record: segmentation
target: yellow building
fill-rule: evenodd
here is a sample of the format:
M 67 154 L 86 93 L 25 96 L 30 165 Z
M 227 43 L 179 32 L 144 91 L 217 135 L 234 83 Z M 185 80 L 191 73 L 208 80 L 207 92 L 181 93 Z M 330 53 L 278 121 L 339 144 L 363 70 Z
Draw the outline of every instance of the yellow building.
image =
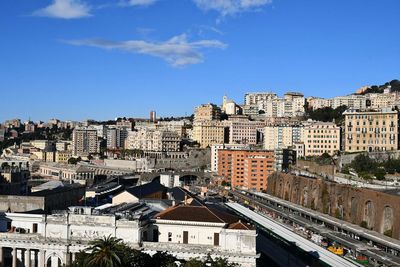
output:
M 214 121 L 206 121 L 194 122 L 193 126 L 192 139 L 198 142 L 201 148 L 205 148 L 214 144 L 226 143 L 225 137 L 225 133 L 230 130 L 226 126 L 224 122 L 220 121 Z
M 72 156 L 72 152 L 67 150 L 68 151 L 57 151 L 55 157 L 55 162 L 63 163 L 67 163 L 68 161 Z
M 343 113 L 345 117 L 345 152 L 377 151 L 398 150 L 398 112 L 389 108 L 385 109 L 364 111 L 362 112 L 350 110 Z
M 204 104 L 195 108 L 194 119 L 196 121 L 204 121 L 219 120 L 221 116 L 221 109 L 217 106 L 214 104 Z
M 332 156 L 338 151 L 340 150 L 340 127 L 332 122 L 327 122 L 313 121 L 303 127 L 302 130 L 301 138 L 304 145 L 304 156 L 319 156 L 326 153 Z

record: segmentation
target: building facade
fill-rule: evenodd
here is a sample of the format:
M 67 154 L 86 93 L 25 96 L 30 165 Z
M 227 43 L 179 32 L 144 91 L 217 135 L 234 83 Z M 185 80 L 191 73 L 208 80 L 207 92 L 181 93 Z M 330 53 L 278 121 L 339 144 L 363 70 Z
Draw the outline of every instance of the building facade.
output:
M 330 122 L 310 122 L 302 128 L 302 136 L 301 140 L 304 145 L 304 156 L 319 156 L 326 153 L 332 156 L 340 150 L 341 128 L 334 123 Z
M 218 171 L 218 164 L 219 160 L 218 151 L 222 149 L 236 150 L 249 149 L 249 146 L 245 144 L 215 144 L 211 146 L 211 171 L 216 172 Z
M 199 106 L 195 108 L 194 116 L 194 120 L 197 121 L 203 121 L 220 120 L 221 116 L 221 109 L 217 106 L 214 104 L 208 103 L 210 104 L 204 104 Z
M 264 127 L 264 149 L 271 150 L 291 147 L 295 143 L 301 142 L 301 133 L 302 125 L 298 124 L 272 124 Z
M 162 130 L 156 130 L 145 128 L 143 128 L 137 131 L 133 131 L 129 132 L 125 142 L 125 149 L 137 149 L 145 151 L 166 152 L 173 152 L 180 151 L 180 146 L 181 138 L 177 132 Z
M 364 111 L 348 110 L 343 113 L 345 118 L 344 139 L 344 148 L 345 152 L 361 152 L 365 151 L 369 152 L 378 151 L 398 150 L 398 111 L 387 108 L 385 109 Z
M 227 138 L 229 131 L 228 127 L 224 121 L 217 121 L 202 121 L 194 122 L 193 126 L 192 137 L 193 140 L 198 142 L 201 148 L 205 148 L 214 144 L 228 143 L 228 138 Z
M 275 157 L 274 151 L 264 150 L 238 150 L 220 149 L 218 152 L 218 175 L 225 177 L 230 182 L 232 187 L 248 187 L 249 189 L 262 190 L 266 189 L 267 185 L 267 179 L 270 174 L 276 170 Z
M 73 130 L 72 137 L 72 152 L 73 156 L 87 156 L 91 154 L 94 154 L 99 153 L 99 145 L 98 141 L 97 130 L 92 128 L 87 127 L 85 128 L 76 128 Z

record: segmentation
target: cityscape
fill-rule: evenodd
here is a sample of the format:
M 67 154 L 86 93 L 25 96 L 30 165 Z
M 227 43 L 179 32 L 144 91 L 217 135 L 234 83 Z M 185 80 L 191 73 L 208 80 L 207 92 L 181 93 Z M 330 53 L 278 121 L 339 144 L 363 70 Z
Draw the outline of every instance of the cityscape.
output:
M 400 266 L 400 69 L 387 64 L 382 69 L 373 58 L 398 61 L 400 57 L 398 28 L 392 32 L 394 41 L 372 48 L 360 45 L 359 50 L 370 54 L 370 64 L 361 63 L 355 50 L 347 55 L 351 70 L 339 64 L 332 73 L 319 64 L 309 66 L 302 57 L 302 43 L 312 37 L 313 47 L 307 47 L 310 61 L 318 62 L 321 55 L 311 55 L 326 37 L 323 33 L 299 37 L 299 43 L 285 51 L 283 43 L 274 48 L 288 66 L 303 61 L 304 71 L 284 73 L 282 65 L 257 66 L 273 54 L 243 40 L 234 42 L 236 36 L 257 36 L 266 32 L 273 38 L 284 40 L 285 35 L 251 25 L 265 20 L 272 24 L 284 6 L 289 14 L 297 14 L 300 7 L 283 0 L 127 0 L 115 1 L 53 0 L 14 4 L 7 0 L 0 7 L 0 21 L 14 23 L 15 31 L 0 25 L 0 34 L 11 36 L 0 45 L 4 62 L 0 62 L 2 102 L 0 116 L 0 267 L 228 267 L 285 266 L 379 267 Z M 394 12 L 400 5 L 390 0 L 385 4 L 350 4 L 339 18 L 347 21 L 349 28 L 342 28 L 347 35 L 354 26 L 360 36 L 386 33 L 385 23 L 395 24 L 396 15 L 363 28 L 358 22 L 366 17 L 352 11 L 358 7 L 366 14 L 377 11 Z M 307 19 L 297 21 L 300 32 L 303 24 L 313 25 L 312 32 L 321 30 L 311 15 L 321 18 L 320 12 L 302 7 Z M 169 33 L 179 19 L 192 26 L 182 34 L 163 39 L 161 32 Z M 113 29 L 122 21 L 129 22 L 138 39 L 119 41 L 127 29 Z M 45 38 L 25 51 L 21 50 L 21 37 Z M 333 62 L 343 55 L 334 48 L 325 60 Z M 320 22 L 326 26 L 336 19 L 327 11 L 327 19 Z M 318 10 L 333 8 L 328 2 L 316 4 Z M 278 28 L 294 35 L 291 24 Z M 298 49 L 298 57 L 284 53 Z M 81 36 L 99 36 L 104 31 L 104 39 Z M 321 84 L 317 74 L 328 78 Z M 135 70 L 123 79 L 126 69 Z M 243 68 L 254 68 L 253 76 Z M 352 47 L 354 39 L 349 37 L 348 47 Z M 17 30 L 30 26 L 31 32 Z M 267 48 L 269 41 L 259 39 Z M 230 46 L 236 55 L 229 55 Z M 235 44 L 246 48 L 239 51 Z

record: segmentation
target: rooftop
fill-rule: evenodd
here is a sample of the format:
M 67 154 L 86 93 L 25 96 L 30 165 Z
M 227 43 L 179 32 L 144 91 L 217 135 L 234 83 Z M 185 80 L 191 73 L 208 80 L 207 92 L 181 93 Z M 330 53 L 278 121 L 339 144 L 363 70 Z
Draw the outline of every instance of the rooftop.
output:
M 167 220 L 182 221 L 192 221 L 201 222 L 218 223 L 222 223 L 233 224 L 239 221 L 238 217 L 232 215 L 203 205 L 199 206 L 187 205 L 177 205 L 159 213 L 154 217 L 157 219 Z

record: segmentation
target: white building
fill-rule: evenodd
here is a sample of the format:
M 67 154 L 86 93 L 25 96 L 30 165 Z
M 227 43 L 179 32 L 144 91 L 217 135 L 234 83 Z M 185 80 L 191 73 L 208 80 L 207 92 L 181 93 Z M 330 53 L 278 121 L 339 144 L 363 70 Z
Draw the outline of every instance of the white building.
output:
M 332 108 L 335 109 L 341 106 L 347 106 L 347 108 L 352 109 L 365 109 L 366 107 L 366 100 L 367 100 L 366 96 L 362 95 L 350 95 L 346 96 L 340 96 L 332 98 L 331 105 Z
M 145 151 L 167 152 L 170 151 L 179 151 L 180 147 L 181 137 L 176 132 L 160 130 L 155 130 L 144 128 L 137 131 L 133 131 L 129 132 L 125 142 L 125 149 L 137 149 Z
M 68 264 L 75 259 L 75 255 L 80 251 L 87 248 L 89 241 L 104 237 L 111 236 L 123 239 L 127 244 L 137 249 L 142 239 L 142 232 L 144 228 L 139 218 L 134 216 L 121 218 L 114 215 L 96 215 L 90 207 L 79 207 L 70 207 L 69 211 L 49 215 L 25 213 L 3 213 L 0 217 L 0 255 L 3 262 L 11 262 L 10 266 L 16 267 L 21 265 L 19 262 L 25 266 L 40 267 L 50 266 L 55 267 L 60 267 Z
M 203 206 L 176 206 L 159 213 L 155 219 L 155 223 L 151 223 L 144 215 L 149 215 L 152 210 L 146 205 L 138 203 L 133 205 L 124 205 L 99 207 L 95 210 L 88 206 L 70 207 L 68 211 L 61 211 L 48 215 L 28 213 L 11 213 L 5 212 L 0 215 L 0 262 L 13 267 L 21 266 L 42 267 L 48 266 L 59 267 L 70 264 L 75 258 L 77 253 L 87 248 L 90 241 L 108 236 L 120 238 L 132 248 L 141 250 L 146 253 L 153 254 L 159 251 L 165 252 L 173 255 L 180 259 L 201 258 L 206 258 L 208 253 L 212 258 L 221 257 L 245 267 L 251 267 L 256 266 L 256 240 L 257 232 L 251 225 L 240 222 L 237 218 Z M 112 208 L 119 212 L 118 216 L 109 213 Z
M 156 215 L 154 226 L 158 235 L 157 247 L 167 247 L 170 253 L 176 256 L 187 260 L 198 257 L 205 258 L 209 252 L 212 257 L 220 257 L 221 253 L 230 262 L 236 263 L 241 266 L 250 267 L 256 266 L 256 261 L 257 255 L 255 246 L 257 234 L 253 226 L 241 222 L 240 220 L 228 217 L 221 212 L 206 206 L 198 205 L 179 205 L 170 208 Z M 151 248 L 156 250 L 156 247 Z
M 267 93 L 249 93 L 245 95 L 245 105 L 243 109 L 243 113 L 252 117 L 262 114 L 266 117 L 293 117 L 300 116 L 304 115 L 305 109 L 304 110 L 305 100 L 304 95 L 300 93 L 295 92 L 291 92 L 285 93 L 284 97 L 280 98 L 274 93 L 265 92 Z
M 273 124 L 271 125 L 267 125 L 264 129 L 264 149 L 269 150 L 281 149 L 291 147 L 295 143 L 301 142 L 301 129 L 303 126 L 299 124 Z

